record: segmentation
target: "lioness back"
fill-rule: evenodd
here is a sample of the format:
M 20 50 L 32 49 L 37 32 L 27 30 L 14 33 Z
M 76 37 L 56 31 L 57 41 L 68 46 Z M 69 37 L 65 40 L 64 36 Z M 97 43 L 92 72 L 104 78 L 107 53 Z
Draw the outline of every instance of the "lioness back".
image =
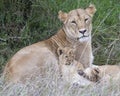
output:
M 120 74 L 120 66 L 116 65 L 101 65 L 103 66 L 99 66 L 100 72 L 100 76 L 102 77 L 107 75 L 112 76 L 116 76 L 114 75 Z
M 24 78 L 26 78 L 26 75 L 32 74 L 35 70 L 38 71 L 36 70 L 40 70 L 42 71 L 39 73 L 43 74 L 44 73 L 42 68 L 44 68 L 44 66 L 47 66 L 51 64 L 55 64 L 57 67 L 57 60 L 55 56 L 51 51 L 49 47 L 48 48 L 45 42 L 39 42 L 41 43 L 37 43 L 24 48 L 17 52 L 11 59 L 7 64 L 5 68 L 4 72 L 7 76 L 8 79 L 10 79 L 10 81 L 17 82 L 21 81 Z M 50 62 L 49 63 L 49 64 L 46 63 Z M 46 59 L 47 56 L 47 61 Z

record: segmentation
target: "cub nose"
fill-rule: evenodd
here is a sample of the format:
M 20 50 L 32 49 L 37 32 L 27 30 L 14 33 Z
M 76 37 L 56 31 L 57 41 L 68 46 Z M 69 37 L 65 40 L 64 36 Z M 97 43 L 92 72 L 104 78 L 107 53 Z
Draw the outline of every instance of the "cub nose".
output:
M 80 33 L 84 34 L 86 31 L 86 29 L 83 29 L 79 31 Z

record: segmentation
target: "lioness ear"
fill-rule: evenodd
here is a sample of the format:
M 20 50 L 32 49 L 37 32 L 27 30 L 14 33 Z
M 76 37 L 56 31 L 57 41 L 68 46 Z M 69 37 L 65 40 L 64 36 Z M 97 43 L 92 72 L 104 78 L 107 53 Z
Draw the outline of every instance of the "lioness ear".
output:
M 60 46 L 57 50 L 57 54 L 60 56 L 62 53 L 63 55 L 63 48 L 60 48 Z
M 93 17 L 93 16 L 96 11 L 95 5 L 91 4 L 90 4 L 88 8 L 85 9 L 88 14 L 92 17 Z
M 58 19 L 59 17 L 60 21 L 65 22 L 66 18 L 67 18 L 68 14 L 63 12 L 60 10 L 58 13 Z

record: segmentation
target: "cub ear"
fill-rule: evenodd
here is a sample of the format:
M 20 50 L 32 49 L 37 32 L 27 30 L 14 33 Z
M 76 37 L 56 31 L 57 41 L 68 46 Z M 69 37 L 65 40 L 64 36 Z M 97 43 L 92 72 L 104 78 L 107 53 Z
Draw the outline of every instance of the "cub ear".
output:
M 62 53 L 63 55 L 63 48 L 59 47 L 57 50 L 57 54 L 60 56 Z
M 58 13 L 58 19 L 59 17 L 60 21 L 65 22 L 65 21 L 67 18 L 68 14 L 63 12 L 60 10 Z
M 88 8 L 85 9 L 88 14 L 92 17 L 93 17 L 93 16 L 96 11 L 95 5 L 91 4 L 90 4 Z
M 72 49 L 68 52 L 69 54 L 69 55 L 74 57 L 75 59 L 75 56 L 74 49 Z
M 69 55 L 74 54 L 74 50 L 72 49 L 70 50 L 69 51 Z

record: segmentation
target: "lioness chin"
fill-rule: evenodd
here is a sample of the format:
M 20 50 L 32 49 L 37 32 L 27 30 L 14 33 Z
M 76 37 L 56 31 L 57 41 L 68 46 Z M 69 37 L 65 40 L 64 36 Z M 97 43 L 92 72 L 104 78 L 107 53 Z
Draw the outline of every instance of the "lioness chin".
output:
M 58 67 L 58 58 L 57 51 L 58 47 L 60 47 L 71 46 L 75 48 L 75 59 L 80 62 L 81 62 L 84 68 L 91 66 L 93 59 L 93 57 L 91 45 L 91 40 L 92 22 L 92 18 L 94 14 L 96 11 L 96 9 L 94 5 L 90 5 L 89 7 L 85 9 L 81 9 L 81 8 L 73 10 L 67 13 L 60 11 L 59 10 L 58 18 L 63 22 L 63 26 L 55 35 L 48 39 L 31 45 L 24 48 L 17 52 L 8 62 L 5 67 L 4 73 L 8 79 L 8 80 L 13 82 L 17 82 L 21 81 L 22 78 L 26 79 L 26 75 L 28 76 L 33 73 L 32 72 L 36 71 L 35 68 L 39 68 L 37 69 L 42 71 L 40 74 L 44 74 L 45 69 L 42 69 L 43 66 L 51 65 L 51 64 L 57 67 Z

